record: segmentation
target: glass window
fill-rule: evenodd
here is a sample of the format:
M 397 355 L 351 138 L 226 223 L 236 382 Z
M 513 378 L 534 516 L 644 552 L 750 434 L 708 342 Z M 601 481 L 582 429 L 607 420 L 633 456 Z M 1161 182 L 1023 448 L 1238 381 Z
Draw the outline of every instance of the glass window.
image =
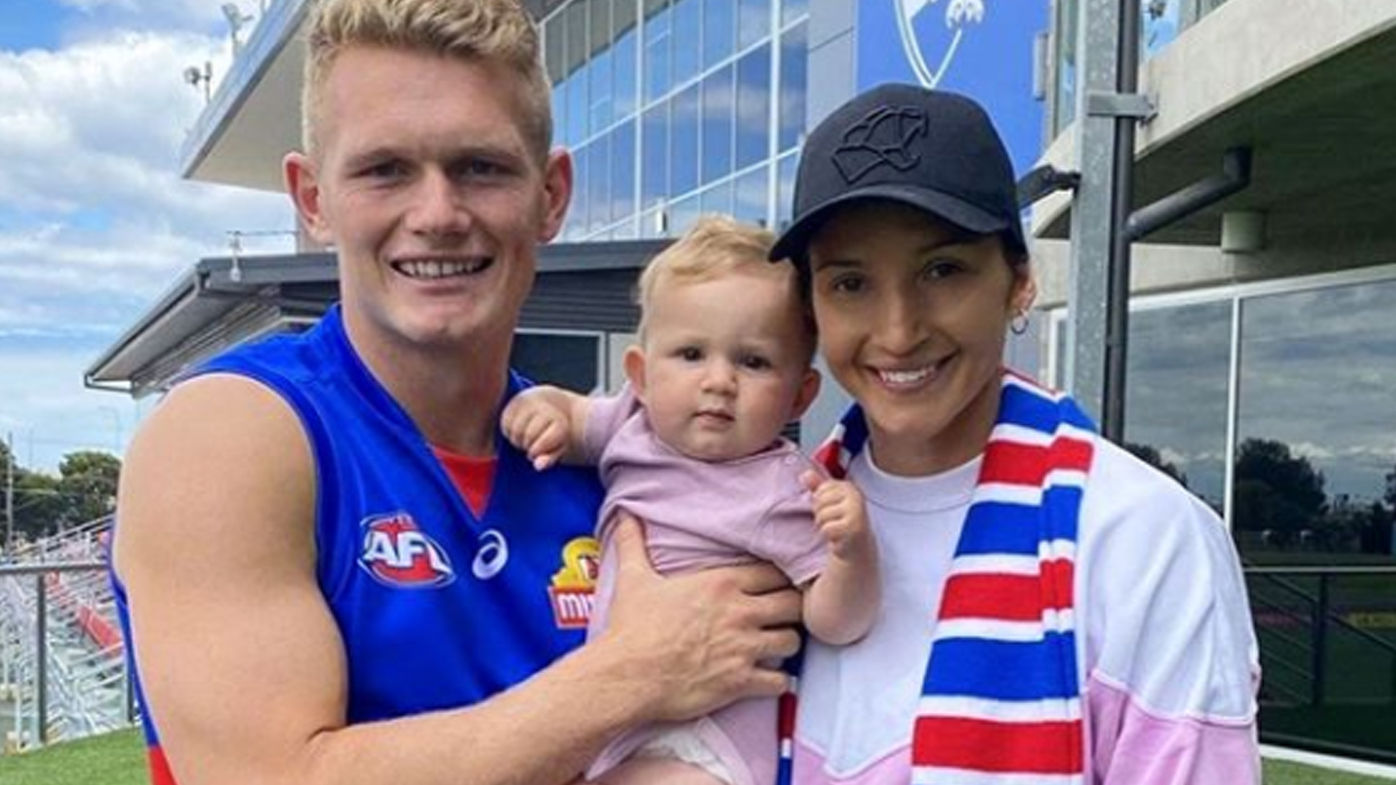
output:
M 781 22 L 782 26 L 786 25 L 808 14 L 808 0 L 782 0 L 781 17 Z
M 633 27 L 620 35 L 613 50 L 612 59 L 612 66 L 614 77 L 613 100 L 614 116 L 618 118 L 628 117 L 637 111 L 637 72 L 636 57 L 637 33 Z
M 614 32 L 613 38 L 617 40 L 625 33 L 634 29 L 636 25 L 637 11 L 637 0 L 615 0 L 612 9 L 612 21 Z
M 554 84 L 550 93 L 553 130 L 553 143 L 565 145 L 569 143 L 567 132 L 567 100 L 566 83 Z
M 778 190 L 776 210 L 777 216 L 777 230 L 783 230 L 791 223 L 793 208 L 793 193 L 798 164 L 798 154 L 791 154 L 780 159 L 778 165 Z
M 611 233 L 612 239 L 617 240 L 634 240 L 640 238 L 633 215 L 629 219 L 615 226 Z
M 589 114 L 588 91 L 589 71 L 587 66 L 583 64 L 567 81 L 568 88 L 567 133 L 569 144 L 578 145 L 587 138 L 589 130 Z
M 735 104 L 733 93 L 733 67 L 729 65 L 709 75 L 702 83 L 702 95 L 703 109 L 702 116 L 701 179 L 704 185 L 726 176 L 732 171 Z
M 609 47 L 611 40 L 612 27 L 610 18 L 612 0 L 589 0 L 590 10 L 589 30 L 590 40 L 589 54 L 593 57 Z
M 647 101 L 656 99 L 667 93 L 673 84 L 671 77 L 671 42 L 670 11 L 667 2 L 652 4 L 647 1 L 647 14 L 651 5 L 657 6 L 653 13 L 647 16 L 644 25 L 644 60 L 645 96 Z
M 587 224 L 589 232 L 596 232 L 608 224 L 610 219 L 610 136 L 599 137 L 589 147 L 591 155 L 589 162 L 590 176 L 588 187 L 589 217 Z
M 752 51 L 739 60 L 737 66 L 737 139 L 736 168 L 741 169 L 769 157 L 770 101 L 770 58 L 771 48 L 768 43 Z
M 1396 335 L 1389 328 L 1390 303 L 1396 295 L 1396 280 L 1252 298 L 1242 302 L 1233 516 L 1238 539 L 1247 555 L 1265 555 L 1265 561 L 1310 562 L 1309 554 L 1322 553 L 1329 563 L 1373 563 L 1373 556 L 1393 565 L 1389 509 L 1396 501 L 1396 449 L 1396 407 L 1392 404 L 1396 381 Z
M 635 129 L 635 122 L 627 120 L 618 125 L 611 134 L 610 165 L 611 170 L 610 185 L 611 204 L 610 217 L 611 222 L 622 220 L 635 212 Z
M 674 46 L 673 83 L 678 86 L 697 76 L 701 69 L 701 0 L 676 0 L 673 10 Z
M 732 213 L 739 220 L 769 228 L 767 213 L 768 166 L 761 166 L 742 175 L 736 180 Z
M 734 50 L 736 27 L 734 0 L 703 0 L 703 62 L 705 68 L 710 67 L 731 56 Z
M 612 91 L 613 87 L 612 60 L 612 51 L 606 50 L 595 56 L 589 65 L 591 117 L 589 127 L 592 132 L 598 132 L 612 123 Z
M 675 196 L 684 194 L 697 188 L 699 181 L 699 139 L 700 115 L 699 84 L 695 83 L 674 97 L 671 110 L 670 194 Z
M 1396 335 L 1391 332 L 1389 314 L 1396 280 L 1256 297 L 1242 300 L 1233 499 L 1233 530 L 1247 564 L 1267 570 L 1249 570 L 1247 585 L 1265 677 L 1260 697 L 1262 740 L 1300 739 L 1309 744 L 1370 753 L 1390 760 L 1396 752 L 1396 733 L 1385 719 L 1396 696 L 1396 575 L 1359 570 L 1396 564 L 1393 530 L 1396 525 L 1396 415 L 1392 394 L 1396 380 Z M 1284 572 L 1285 568 L 1345 567 L 1349 573 Z
M 638 234 L 641 239 L 656 239 L 665 236 L 661 226 L 661 219 L 662 211 L 658 208 L 640 214 L 639 223 Z
M 510 363 L 518 372 L 535 382 L 551 384 L 571 390 L 590 392 L 598 388 L 601 357 L 599 336 L 564 335 L 530 332 L 515 332 Z
M 1059 133 L 1074 121 L 1076 106 L 1076 50 L 1079 21 L 1078 0 L 1057 0 L 1057 7 L 1055 68 L 1054 125 L 1055 132 Z
M 1129 327 L 1129 347 L 1126 376 L 1125 439 L 1127 450 L 1177 479 L 1221 514 L 1225 495 L 1227 408 L 1230 366 L 1231 302 L 1223 301 L 1131 313 Z
M 730 215 L 733 211 L 733 187 L 731 179 L 710 187 L 702 192 L 700 199 L 700 213 L 705 214 L 715 214 Z
M 779 148 L 782 152 L 796 146 L 805 130 L 806 117 L 807 65 L 807 23 L 802 23 L 783 34 L 781 39 L 780 96 L 779 121 L 780 125 Z
M 662 202 L 670 193 L 668 171 L 669 128 L 668 113 L 668 102 L 655 105 L 643 115 L 642 131 L 641 208 L 647 209 Z
M 565 12 L 567 19 L 566 25 L 567 33 L 566 53 L 567 73 L 571 74 L 585 62 L 588 53 L 585 44 L 588 40 L 587 24 L 588 20 L 588 6 L 585 0 L 576 0 Z
M 590 145 L 573 151 L 574 167 L 574 197 L 569 207 L 567 220 L 571 235 L 575 238 L 584 235 L 588 228 L 588 216 L 590 197 L 589 188 L 590 166 Z
M 544 27 L 545 63 L 549 79 L 551 84 L 558 84 L 566 75 L 566 46 L 565 27 L 566 13 L 554 15 Z
M 700 214 L 700 203 L 698 195 L 694 194 L 686 198 L 675 201 L 669 208 L 669 216 L 667 236 L 678 237 L 690 228 L 696 221 Z
M 771 0 L 739 0 L 738 9 L 738 51 L 764 39 L 770 36 Z
M 1144 53 L 1146 58 L 1151 57 L 1168 45 L 1177 37 L 1180 29 L 1180 0 L 1139 0 L 1143 5 L 1142 21 L 1144 26 L 1143 35 Z

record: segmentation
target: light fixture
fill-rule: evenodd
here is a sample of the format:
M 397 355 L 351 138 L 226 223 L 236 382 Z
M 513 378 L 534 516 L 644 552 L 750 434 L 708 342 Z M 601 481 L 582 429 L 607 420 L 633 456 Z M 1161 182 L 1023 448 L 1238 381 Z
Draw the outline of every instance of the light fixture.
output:
M 1264 250 L 1266 243 L 1266 213 L 1262 211 L 1246 210 L 1235 210 L 1222 213 L 1221 250 L 1229 254 L 1252 254 Z
M 197 89 L 201 84 L 206 104 L 211 100 L 211 83 L 212 73 L 211 62 L 207 61 L 203 64 L 202 70 L 197 66 L 190 66 L 184 69 L 183 74 L 184 81 Z
M 250 15 L 245 15 L 236 3 L 228 2 L 222 4 L 220 8 L 228 24 L 234 57 L 240 52 L 242 44 L 240 32 L 247 23 L 252 21 L 254 17 Z

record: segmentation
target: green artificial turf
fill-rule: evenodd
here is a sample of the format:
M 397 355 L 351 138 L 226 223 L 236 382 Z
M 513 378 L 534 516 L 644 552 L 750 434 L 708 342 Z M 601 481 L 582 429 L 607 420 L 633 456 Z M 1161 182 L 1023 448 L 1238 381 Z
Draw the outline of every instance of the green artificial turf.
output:
M 12 755 L 0 755 L 0 782 L 4 785 L 148 785 L 144 745 L 137 729 L 131 729 L 52 745 L 46 748 Z

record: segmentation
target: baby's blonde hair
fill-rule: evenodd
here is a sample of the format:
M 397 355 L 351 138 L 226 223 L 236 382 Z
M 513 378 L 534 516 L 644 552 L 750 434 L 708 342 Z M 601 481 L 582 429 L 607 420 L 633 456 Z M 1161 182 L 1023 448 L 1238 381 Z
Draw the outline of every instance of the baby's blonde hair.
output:
M 537 30 L 532 18 L 517 0 L 320 0 L 314 7 L 309 25 L 302 98 L 302 143 L 307 154 L 316 155 L 324 86 L 336 58 L 346 49 L 356 46 L 374 46 L 430 53 L 465 60 L 498 62 L 514 70 L 522 79 L 523 134 L 530 150 L 540 162 L 545 161 L 551 146 L 552 126 L 549 84 L 542 65 Z
M 694 225 L 675 242 L 653 258 L 638 278 L 637 301 L 641 311 L 640 336 L 643 341 L 647 322 L 657 291 L 665 285 L 712 280 L 733 271 L 765 277 L 784 284 L 793 303 L 802 313 L 808 351 L 811 358 L 816 344 L 814 322 L 801 297 L 794 264 L 772 264 L 767 258 L 776 238 L 770 231 L 723 215 L 713 214 L 700 217 Z

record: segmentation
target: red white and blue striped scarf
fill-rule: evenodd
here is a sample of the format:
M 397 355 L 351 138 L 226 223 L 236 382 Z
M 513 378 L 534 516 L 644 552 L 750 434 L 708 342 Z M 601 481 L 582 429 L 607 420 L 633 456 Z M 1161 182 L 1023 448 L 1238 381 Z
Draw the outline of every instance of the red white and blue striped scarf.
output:
M 1070 398 L 1046 390 L 1023 376 L 1004 372 L 999 410 L 945 585 L 912 739 L 912 782 L 921 785 L 1080 785 L 1084 780 L 1082 711 L 1075 642 L 1073 587 L 1074 557 L 1081 497 L 1094 452 L 1094 425 Z M 861 408 L 854 405 L 814 457 L 835 477 L 842 477 L 869 437 Z M 792 694 L 782 704 L 780 783 L 790 783 L 795 707 Z

